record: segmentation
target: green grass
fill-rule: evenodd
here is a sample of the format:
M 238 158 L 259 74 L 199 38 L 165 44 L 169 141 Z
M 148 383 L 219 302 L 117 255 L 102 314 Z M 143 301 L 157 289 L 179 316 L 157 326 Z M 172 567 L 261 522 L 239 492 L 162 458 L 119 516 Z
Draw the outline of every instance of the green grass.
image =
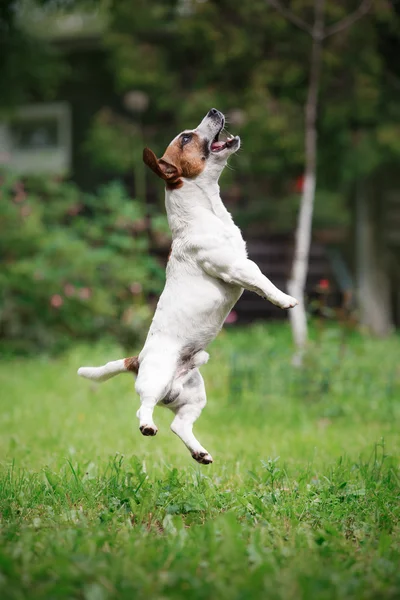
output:
M 400 339 L 378 341 L 353 334 L 344 344 L 340 331 L 330 328 L 318 335 L 304 369 L 298 372 L 290 366 L 290 336 L 287 327 L 262 326 L 223 332 L 211 349 L 211 363 L 202 369 L 207 383 L 209 403 L 194 430 L 215 460 L 210 467 L 197 465 L 179 440 L 168 430 L 172 416 L 166 409 L 156 409 L 155 420 L 160 430 L 155 438 L 141 437 L 135 415 L 138 403 L 130 376 L 122 376 L 98 387 L 74 376 L 78 365 L 100 363 L 124 355 L 119 348 L 81 346 L 54 361 L 43 357 L 3 362 L 0 367 L 1 403 L 0 436 L 0 599 L 5 600 L 73 598 L 87 600 L 148 598 L 157 599 L 265 599 L 398 598 L 400 594 L 400 482 L 399 455 Z

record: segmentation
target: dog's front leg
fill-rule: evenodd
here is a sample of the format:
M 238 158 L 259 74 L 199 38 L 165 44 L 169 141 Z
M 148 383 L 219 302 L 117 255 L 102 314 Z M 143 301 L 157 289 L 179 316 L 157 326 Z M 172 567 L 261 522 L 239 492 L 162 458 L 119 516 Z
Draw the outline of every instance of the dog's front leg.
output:
M 281 291 L 266 277 L 262 273 L 258 266 L 252 261 L 248 259 L 242 259 L 236 260 L 231 258 L 227 252 L 214 251 L 205 255 L 201 262 L 203 268 L 205 272 L 212 276 L 220 279 L 227 283 L 236 285 L 256 293 L 265 298 L 282 309 L 292 308 L 298 304 L 297 300 Z
M 254 261 L 247 259 L 246 260 L 238 261 L 229 266 L 227 271 L 224 275 L 229 283 L 233 283 L 252 291 L 265 298 L 277 306 L 283 309 L 293 308 L 299 303 L 296 299 L 284 293 L 271 282 L 261 271 Z

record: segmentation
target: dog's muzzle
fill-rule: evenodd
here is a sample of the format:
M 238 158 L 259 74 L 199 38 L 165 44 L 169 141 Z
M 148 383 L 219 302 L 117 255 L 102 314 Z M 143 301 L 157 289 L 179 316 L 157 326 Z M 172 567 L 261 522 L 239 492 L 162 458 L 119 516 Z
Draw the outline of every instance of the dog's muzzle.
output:
M 225 122 L 225 118 L 224 116 L 221 112 L 214 108 L 211 108 L 207 115 L 208 119 L 209 118 L 219 122 L 221 124 L 221 128 L 223 128 Z
M 204 118 L 196 130 L 203 138 L 208 146 L 209 150 L 212 154 L 217 154 L 225 150 L 235 151 L 240 146 L 240 138 L 237 136 L 234 137 L 230 136 L 227 139 L 219 141 L 219 137 L 225 125 L 225 117 L 221 112 L 214 108 L 212 108 Z

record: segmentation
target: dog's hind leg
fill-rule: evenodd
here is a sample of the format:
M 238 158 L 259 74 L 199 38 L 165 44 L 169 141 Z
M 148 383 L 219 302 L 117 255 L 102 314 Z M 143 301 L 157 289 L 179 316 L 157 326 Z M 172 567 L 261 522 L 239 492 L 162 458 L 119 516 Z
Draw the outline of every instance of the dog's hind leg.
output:
M 139 427 L 142 434 L 146 436 L 155 436 L 158 430 L 153 420 L 153 412 L 156 405 L 169 394 L 178 364 L 178 355 L 173 352 L 161 352 L 157 353 L 152 352 L 150 356 L 141 358 L 140 363 L 140 367 L 135 387 L 136 391 L 139 395 L 141 405 L 137 413 L 139 420 Z
M 209 464 L 213 462 L 212 457 L 196 438 L 193 433 L 193 425 L 200 415 L 206 403 L 206 395 L 203 378 L 198 370 L 194 368 L 186 379 L 179 397 L 177 401 L 179 405 L 170 407 L 176 415 L 171 425 L 171 429 L 183 442 L 189 450 L 193 458 L 198 462 L 202 464 Z

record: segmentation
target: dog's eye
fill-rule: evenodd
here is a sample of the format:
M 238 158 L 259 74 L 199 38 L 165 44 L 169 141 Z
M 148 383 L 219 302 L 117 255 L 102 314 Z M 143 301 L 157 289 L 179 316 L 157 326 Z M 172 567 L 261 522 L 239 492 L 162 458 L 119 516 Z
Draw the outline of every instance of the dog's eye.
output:
M 190 134 L 183 134 L 181 138 L 182 144 L 183 145 L 187 144 L 192 139 L 192 135 Z

